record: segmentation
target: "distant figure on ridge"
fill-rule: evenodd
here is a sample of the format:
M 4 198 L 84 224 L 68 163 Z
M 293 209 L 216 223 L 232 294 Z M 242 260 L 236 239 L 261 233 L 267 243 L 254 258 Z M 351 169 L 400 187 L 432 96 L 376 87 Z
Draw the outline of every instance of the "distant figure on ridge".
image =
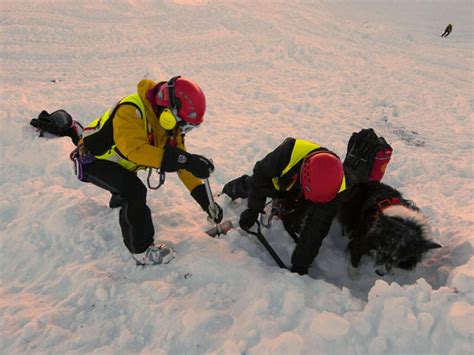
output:
M 452 24 L 448 24 L 448 25 L 445 30 L 443 34 L 442 33 L 441 37 L 447 37 L 451 32 L 453 27 Z

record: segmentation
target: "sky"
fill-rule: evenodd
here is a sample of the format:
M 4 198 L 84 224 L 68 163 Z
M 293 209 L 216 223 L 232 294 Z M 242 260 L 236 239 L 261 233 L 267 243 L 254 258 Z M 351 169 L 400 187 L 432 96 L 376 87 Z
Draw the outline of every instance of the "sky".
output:
M 276 1 L 146 0 L 17 1 L 3 0 L 0 6 L 1 95 L 0 128 L 0 276 L 0 352 L 7 354 L 37 353 L 100 354 L 389 354 L 397 353 L 464 354 L 472 352 L 474 328 L 473 201 L 473 6 L 471 1 Z M 82 124 L 94 120 L 123 96 L 133 93 L 140 79 L 166 80 L 178 74 L 193 79 L 202 87 L 208 101 L 205 122 L 186 137 L 188 151 L 212 158 L 217 168 L 209 180 L 217 202 L 224 208 L 224 220 L 237 221 L 247 202 L 216 195 L 227 181 L 251 171 L 254 164 L 288 137 L 310 139 L 344 156 L 350 134 L 371 126 L 392 145 L 394 152 L 383 181 L 401 191 L 405 197 L 416 202 L 430 223 L 432 239 L 443 246 L 429 253 L 412 272 L 396 270 L 382 278 L 375 274 L 372 257 L 363 257 L 357 279 L 348 277 L 347 241 L 335 221 L 306 277 L 280 269 L 259 241 L 236 228 L 217 240 L 203 232 L 212 226 L 175 174 L 168 174 L 164 187 L 147 193 L 158 240 L 172 246 L 177 256 L 170 264 L 153 267 L 137 267 L 123 244 L 118 223 L 118 211 L 107 208 L 110 193 L 76 179 L 68 155 L 74 147 L 68 138 L 40 138 L 28 122 L 43 110 L 65 109 Z M 263 234 L 288 265 L 294 244 L 278 219 Z M 448 23 L 454 24 L 450 37 L 440 37 Z

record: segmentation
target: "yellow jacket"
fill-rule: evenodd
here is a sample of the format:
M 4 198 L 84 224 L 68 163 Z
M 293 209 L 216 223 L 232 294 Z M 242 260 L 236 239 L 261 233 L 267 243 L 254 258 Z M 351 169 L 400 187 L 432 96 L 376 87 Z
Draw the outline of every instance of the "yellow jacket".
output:
M 139 82 L 137 86 L 137 91 L 145 109 L 145 113 L 148 123 L 148 129 L 153 138 L 151 143 L 144 125 L 144 122 L 139 112 L 135 106 L 129 105 L 120 105 L 116 111 L 113 120 L 113 139 L 116 146 L 125 159 L 137 165 L 134 170 L 148 167 L 159 168 L 161 164 L 167 139 L 167 132 L 160 126 L 158 118 L 154 112 L 151 104 L 146 97 L 147 92 L 157 84 L 149 79 L 144 79 Z M 202 184 L 202 180 L 195 177 L 186 170 L 178 170 L 178 176 L 190 192 L 197 186 Z M 173 135 L 177 143 L 177 147 L 186 150 L 184 142 L 184 136 L 179 128 L 174 130 Z

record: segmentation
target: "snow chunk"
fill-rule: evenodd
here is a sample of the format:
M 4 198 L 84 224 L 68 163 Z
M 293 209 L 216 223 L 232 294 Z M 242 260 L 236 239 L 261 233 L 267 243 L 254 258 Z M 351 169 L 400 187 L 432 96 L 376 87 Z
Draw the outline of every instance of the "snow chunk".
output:
M 369 346 L 369 354 L 381 354 L 385 353 L 387 348 L 387 344 L 386 340 L 383 336 L 379 336 L 372 340 L 372 341 Z
M 106 301 L 108 297 L 108 292 L 102 287 L 98 287 L 95 291 L 95 295 L 98 300 L 101 301 Z
M 280 334 L 275 338 L 271 340 L 262 341 L 259 345 L 254 348 L 250 349 L 249 355 L 254 354 L 297 354 L 302 353 L 302 349 L 304 342 L 302 338 L 298 334 L 290 332 L 285 332 Z
M 393 298 L 389 298 L 384 301 L 382 315 L 382 320 L 379 329 L 379 333 L 389 336 L 393 336 L 394 333 L 407 334 L 407 333 L 416 332 L 418 327 L 416 318 L 412 312 L 411 307 L 412 307 L 409 299 L 404 297 L 395 297 Z
M 466 302 L 462 301 L 453 304 L 450 309 L 448 315 L 449 322 L 456 331 L 460 334 L 467 337 L 472 337 L 474 334 L 473 319 L 474 321 L 474 307 Z
M 468 263 L 457 268 L 452 271 L 448 280 L 447 285 L 452 288 L 458 291 L 466 293 L 470 293 L 474 292 L 474 257 L 471 257 Z
M 428 313 L 424 312 L 423 312 L 419 314 L 418 318 L 419 330 L 422 336 L 428 336 L 432 328 L 434 323 L 434 319 L 432 315 Z
M 315 335 L 319 335 L 324 338 L 330 340 L 336 339 L 345 336 L 348 332 L 350 325 L 348 321 L 340 316 L 334 313 L 324 311 L 319 315 L 313 319 L 310 328 L 311 329 L 310 333 Z

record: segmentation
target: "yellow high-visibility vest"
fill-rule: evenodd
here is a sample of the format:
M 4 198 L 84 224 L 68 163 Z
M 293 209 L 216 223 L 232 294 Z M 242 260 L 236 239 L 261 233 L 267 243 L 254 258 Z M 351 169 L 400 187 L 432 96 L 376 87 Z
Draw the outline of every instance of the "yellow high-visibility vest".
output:
M 306 140 L 296 139 L 294 147 L 288 164 L 283 170 L 279 177 L 276 177 L 272 179 L 273 184 L 276 190 L 280 192 L 280 179 L 296 165 L 310 153 L 317 150 L 321 148 L 321 146 L 315 143 Z M 342 182 L 338 194 L 346 189 L 346 183 L 345 176 L 343 176 Z M 296 182 L 296 179 L 283 189 L 286 191 L 290 190 Z
M 135 93 L 122 98 L 115 106 L 108 110 L 100 117 L 93 121 L 85 127 L 83 134 L 83 138 L 87 137 L 100 131 L 105 125 L 107 121 L 113 117 L 112 113 L 115 114 L 116 108 L 120 105 L 129 103 L 137 107 L 138 107 L 144 126 L 145 134 L 148 134 L 149 130 L 145 107 L 138 93 Z M 108 160 L 119 164 L 130 171 L 135 171 L 140 168 L 140 166 L 128 160 L 120 153 L 115 144 L 113 144 L 104 154 L 94 156 L 98 159 Z

